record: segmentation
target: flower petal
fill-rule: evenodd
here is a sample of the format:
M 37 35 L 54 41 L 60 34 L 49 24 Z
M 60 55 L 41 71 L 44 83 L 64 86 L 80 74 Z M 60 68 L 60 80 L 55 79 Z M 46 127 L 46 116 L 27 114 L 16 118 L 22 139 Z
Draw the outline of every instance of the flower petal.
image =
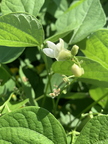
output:
M 59 41 L 61 41 L 57 44 L 57 48 L 59 52 L 60 51 L 64 49 L 64 42 L 60 37 Z
M 48 47 L 54 50 L 58 49 L 57 48 L 56 45 L 52 42 L 50 41 L 45 42 L 47 43 Z
M 44 48 L 43 51 L 48 57 L 55 58 L 54 55 L 54 50 L 53 50 L 49 48 Z
M 61 39 L 59 39 L 61 47 L 64 48 L 64 43 L 63 39 L 59 38 Z
M 56 50 L 55 52 L 54 50 L 54 58 L 57 58 L 59 54 L 60 53 Z

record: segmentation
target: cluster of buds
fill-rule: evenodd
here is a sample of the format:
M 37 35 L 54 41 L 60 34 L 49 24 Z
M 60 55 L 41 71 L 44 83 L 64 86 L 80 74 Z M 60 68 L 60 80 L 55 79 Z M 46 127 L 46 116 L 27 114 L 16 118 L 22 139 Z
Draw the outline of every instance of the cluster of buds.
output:
M 53 98 L 57 97 L 60 93 L 60 88 L 56 88 L 58 89 L 53 89 L 53 93 L 48 94 Z
M 43 51 L 46 55 L 52 58 L 54 58 L 58 61 L 65 60 L 73 59 L 71 60 L 75 62 L 74 63 L 71 67 L 72 74 L 76 77 L 79 77 L 83 75 L 84 74 L 84 70 L 81 66 L 79 61 L 78 60 L 75 56 L 78 52 L 79 48 L 77 45 L 74 45 L 71 50 L 71 51 L 68 50 L 64 48 L 64 42 L 60 37 L 59 42 L 60 43 L 54 44 L 53 42 L 49 41 L 46 42 L 48 46 L 48 48 L 44 48 Z M 53 96 L 53 93 L 52 94 Z

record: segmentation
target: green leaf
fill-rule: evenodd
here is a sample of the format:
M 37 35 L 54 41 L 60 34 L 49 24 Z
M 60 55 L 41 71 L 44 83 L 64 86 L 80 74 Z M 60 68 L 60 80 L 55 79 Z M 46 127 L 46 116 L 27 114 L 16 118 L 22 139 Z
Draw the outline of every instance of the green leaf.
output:
M 101 101 L 98 102 L 98 104 L 100 104 L 102 106 L 102 108 L 106 108 L 107 109 L 108 108 L 108 88 L 95 87 L 95 88 L 92 88 L 89 90 L 89 93 L 90 93 L 90 97 L 92 97 L 93 100 L 97 101 L 100 98 L 103 96 L 106 95 L 106 97 L 102 99 Z M 106 95 L 107 94 L 107 95 Z
M 71 7 L 68 8 L 66 12 L 59 17 L 56 22 L 56 24 L 57 32 L 61 32 L 65 30 L 66 29 L 69 31 L 73 30 L 75 27 L 76 26 L 78 26 L 79 22 L 76 18 L 75 14 L 75 10 L 77 6 L 78 5 L 81 3 L 79 1 L 77 5 L 76 4 L 71 6 Z
M 99 116 L 95 117 L 88 122 L 83 129 L 77 139 L 75 143 L 76 144 L 107 144 L 108 142 L 108 132 L 107 134 L 108 130 L 108 116 L 104 115 Z
M 67 144 L 66 135 L 63 128 L 59 122 L 55 119 L 53 115 L 44 109 L 42 108 L 30 106 L 29 107 L 23 108 L 19 110 L 8 114 L 1 117 L 0 120 L 0 134 L 1 132 L 0 139 L 0 143 L 2 144 L 6 142 L 8 144 L 8 143 L 12 143 L 15 144 L 16 142 L 19 143 L 26 144 L 30 143 L 35 144 L 61 144 Z
M 6 95 L 10 95 L 14 90 L 15 86 L 15 82 L 17 82 L 12 80 L 12 79 L 10 79 L 6 82 L 5 83 L 3 86 L 0 86 L 0 95 L 1 97 L 5 97 Z
M 73 30 L 79 25 L 77 24 L 73 25 L 72 26 L 70 25 L 68 26 L 64 29 L 59 32 L 58 32 L 52 36 L 47 39 L 48 40 L 54 42 L 56 41 L 60 38 L 62 38 L 66 36 L 67 35 L 73 31 L 71 30 Z
M 47 9 L 48 13 L 49 13 L 54 17 L 57 19 L 59 17 L 65 12 L 63 11 L 66 11 L 68 7 L 68 3 L 67 0 L 51 0 L 53 1 L 49 0 L 49 2 L 46 7 L 47 7 Z M 47 4 L 48 0 L 47 0 L 47 2 L 45 1 Z
M 37 15 L 45 1 L 46 0 L 25 0 L 27 1 L 23 0 L 14 0 L 16 1 L 10 0 L 2 0 L 1 9 L 3 14 L 7 14 L 13 12 L 26 12 L 33 15 L 37 16 Z
M 58 61 L 54 62 L 52 66 L 52 70 L 56 73 L 67 75 L 72 75 L 71 68 L 71 66 L 75 63 L 70 60 L 67 61 Z
M 2 85 L 9 80 L 10 76 L 8 75 L 8 71 L 7 67 L 6 67 L 2 65 L 0 65 L 0 85 Z
M 16 47 L 10 47 L 0 46 L 0 63 L 4 63 L 2 64 L 6 63 L 4 64 L 9 63 L 13 61 L 19 57 L 23 52 L 25 49 L 25 48 L 18 47 L 20 48 Z
M 96 80 L 98 80 L 98 82 L 105 81 L 103 82 L 108 82 L 108 70 L 104 68 L 101 64 L 97 62 L 92 60 L 85 57 L 78 57 L 78 59 L 83 61 L 84 62 L 80 65 L 84 68 L 84 75 L 83 75 L 80 77 L 78 78 L 82 79 L 86 79 L 85 81 L 86 83 L 87 79 Z M 71 68 L 72 64 L 73 66 L 73 61 L 69 60 L 67 61 L 55 61 L 57 62 L 53 63 L 52 68 L 55 73 L 58 73 L 70 76 L 72 75 Z
M 6 15 L 0 17 L 0 34 L 1 32 L 0 39 L 0 45 L 16 47 L 20 47 L 35 46 L 40 46 L 42 44 L 43 40 L 43 30 L 41 25 L 38 20 L 34 17 L 26 13 L 10 13 Z
M 22 107 L 28 102 L 29 102 L 29 99 L 26 99 L 20 102 L 14 102 L 10 101 L 13 96 L 14 98 L 14 94 L 12 93 L 6 102 L 1 106 L 0 107 L 1 112 L 2 110 L 1 114 L 5 114 L 16 110 L 21 108 Z
M 31 105 L 35 105 L 33 106 L 37 105 L 35 98 L 35 94 L 34 90 L 31 85 L 29 81 L 28 80 L 28 79 L 25 74 L 24 75 L 23 69 L 25 66 L 23 62 L 22 61 L 20 68 L 19 69 L 19 73 L 21 80 L 22 85 L 26 98 L 28 98 Z
M 77 13 L 78 15 L 77 16 L 78 22 L 80 22 L 80 25 L 76 28 L 72 37 L 70 41 L 70 44 L 73 43 L 79 42 L 80 41 L 86 37 L 91 33 L 99 29 L 100 28 L 101 28 L 105 25 L 106 21 L 105 15 L 99 0 L 82 0 L 80 4 L 81 5 L 79 5 L 73 9 L 74 17 L 76 17 L 75 14 Z M 73 16 L 72 17 L 73 19 Z
M 107 42 L 108 36 L 108 30 L 106 29 L 103 29 L 99 30 L 93 33 L 89 38 L 84 41 L 83 41 L 80 43 L 79 44 L 81 50 L 85 55 L 91 59 L 96 61 L 103 65 L 104 67 L 108 69 L 108 40 Z

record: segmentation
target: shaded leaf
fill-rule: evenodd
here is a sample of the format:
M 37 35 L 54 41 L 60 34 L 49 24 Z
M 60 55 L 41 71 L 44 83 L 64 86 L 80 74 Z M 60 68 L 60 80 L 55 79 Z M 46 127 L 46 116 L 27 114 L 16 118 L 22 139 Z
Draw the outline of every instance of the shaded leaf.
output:
M 31 85 L 28 79 L 25 75 L 23 71 L 24 66 L 22 61 L 22 64 L 19 69 L 19 73 L 21 80 L 22 85 L 26 98 L 28 98 L 31 105 L 37 105 L 35 98 L 35 94 L 34 90 Z
M 102 99 L 102 100 L 98 102 L 102 107 L 102 108 L 106 108 L 107 110 L 108 107 L 108 88 L 104 88 L 98 87 L 99 88 L 95 87 L 97 88 L 91 88 L 89 91 L 90 95 L 92 98 L 92 99 L 96 101 L 100 98 L 105 95 L 107 96 L 106 97 Z M 107 94 L 107 95 L 106 95 L 106 94 Z
M 1 106 L 0 105 L 0 110 L 2 110 L 1 114 L 5 114 L 16 110 L 22 108 L 28 101 L 29 103 L 29 99 L 26 99 L 20 102 L 10 102 L 11 98 L 15 95 L 13 94 L 11 94 L 7 101 Z
M 0 65 L 0 85 L 2 85 L 9 80 L 10 77 L 7 71 L 8 71 L 7 67 L 6 67 L 2 65 Z
M 13 61 L 19 57 L 23 52 L 25 49 L 25 48 L 18 47 L 20 48 L 16 47 L 10 47 L 0 46 L 0 63 L 6 63 L 4 64 L 9 63 Z

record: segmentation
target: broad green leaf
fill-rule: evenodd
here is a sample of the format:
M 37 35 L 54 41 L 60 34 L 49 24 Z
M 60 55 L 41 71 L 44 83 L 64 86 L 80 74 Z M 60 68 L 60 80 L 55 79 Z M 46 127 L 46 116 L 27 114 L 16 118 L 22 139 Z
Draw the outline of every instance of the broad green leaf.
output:
M 74 29 L 76 25 L 78 26 L 80 24 L 79 21 L 80 23 L 79 19 L 76 19 L 75 12 L 76 8 L 80 5 L 81 2 L 78 2 L 76 6 L 76 4 L 71 6 L 71 7 L 68 8 L 66 12 L 63 12 L 65 13 L 61 15 L 57 20 L 55 24 L 56 24 L 57 32 L 60 32 L 66 30 L 64 29 L 68 29 L 68 32 L 70 29 L 70 31 Z M 78 12 L 77 14 L 79 14 Z
M 7 14 L 13 12 L 26 12 L 33 15 L 37 16 L 37 15 L 41 8 L 44 3 L 45 0 L 2 0 L 1 9 L 3 14 Z
M 0 85 L 2 85 L 9 80 L 10 76 L 8 73 L 8 71 L 7 67 L 4 66 L 0 64 Z
M 92 98 L 93 99 L 96 101 L 100 98 L 106 94 L 107 94 L 105 98 L 104 97 L 101 101 L 97 102 L 103 107 L 101 108 L 106 108 L 107 110 L 108 106 L 108 88 L 94 87 L 96 88 L 91 88 L 89 91 L 90 95 Z
M 88 122 L 83 129 L 77 139 L 75 143 L 76 144 L 107 144 L 108 142 L 108 116 L 106 115 L 103 115 L 95 117 Z
M 1 32 L 0 39 L 0 45 L 16 47 L 20 47 L 35 46 L 40 46 L 42 44 L 43 40 L 43 30 L 41 25 L 38 20 L 34 17 L 26 13 L 10 13 L 6 15 L 0 17 L 0 34 Z
M 91 33 L 99 29 L 100 28 L 101 28 L 105 25 L 106 21 L 105 15 L 99 0 L 82 0 L 80 5 L 78 5 L 74 10 L 73 8 L 74 16 L 75 17 L 79 20 L 80 24 L 75 30 L 73 35 L 70 41 L 70 45 L 71 43 L 75 43 L 79 41 L 80 41 L 86 37 Z M 77 14 L 77 17 L 74 15 Z M 73 16 L 72 17 L 73 19 Z
M 85 81 L 85 83 L 87 79 L 96 80 L 98 80 L 98 82 L 105 81 L 103 82 L 108 82 L 108 70 L 104 68 L 101 64 L 97 62 L 92 60 L 85 57 L 78 57 L 79 60 L 83 60 L 83 63 L 81 65 L 84 69 L 84 75 L 83 75 L 80 77 L 78 78 L 83 79 L 81 78 L 86 79 Z M 53 63 L 52 68 L 55 73 L 58 73 L 70 76 L 72 75 L 71 68 L 72 64 L 73 66 L 73 61 L 69 60 L 67 61 L 55 61 L 57 62 Z
M 19 57 L 23 52 L 25 49 L 25 48 L 18 47 L 20 48 L 16 47 L 10 47 L 0 46 L 0 63 L 9 63 L 13 61 Z
M 107 42 L 108 36 L 108 30 L 106 29 L 102 29 L 100 30 L 99 30 L 95 32 L 91 35 L 90 36 L 89 38 L 84 41 L 80 42 L 79 45 L 81 50 L 85 55 L 91 59 L 96 61 L 103 65 L 104 67 L 108 69 L 108 40 Z
M 0 120 L 0 144 L 7 143 L 11 143 L 15 144 L 16 142 L 20 144 L 30 144 L 28 143 L 35 144 L 61 144 L 67 144 L 66 135 L 63 128 L 59 122 L 55 119 L 53 115 L 44 109 L 42 108 L 37 107 L 29 106 L 30 107 L 22 108 L 19 110 L 8 114 L 1 117 Z

